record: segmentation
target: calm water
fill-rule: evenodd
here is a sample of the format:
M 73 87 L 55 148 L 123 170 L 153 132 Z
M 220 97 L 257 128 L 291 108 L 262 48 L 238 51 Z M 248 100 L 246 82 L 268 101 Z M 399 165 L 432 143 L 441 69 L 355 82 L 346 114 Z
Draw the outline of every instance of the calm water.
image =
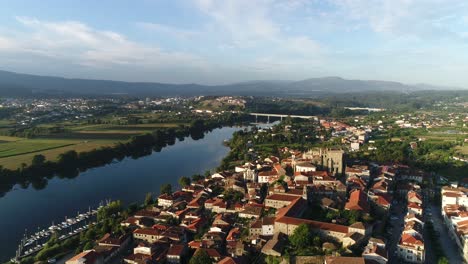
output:
M 47 187 L 42 190 L 36 190 L 31 187 L 24 189 L 17 187 L 0 199 L 0 264 L 14 256 L 18 243 L 24 233 L 25 229 L 36 231 L 37 227 L 45 228 L 51 225 L 52 221 L 56 223 L 62 222 L 65 216 L 75 217 L 78 211 L 83 212 L 87 210 L 88 206 L 95 206 L 106 199 L 120 200 L 125 204 L 136 202 L 142 203 L 147 192 L 159 193 L 161 183 L 171 183 L 174 189 L 177 185 L 178 179 L 182 176 L 190 176 L 197 173 L 203 173 L 207 170 L 217 167 L 224 156 L 228 153 L 229 149 L 222 145 L 223 140 L 231 138 L 233 132 L 241 129 L 225 127 L 206 134 L 204 138 L 196 141 L 188 138 L 171 146 L 164 148 L 161 152 L 137 159 L 128 158 L 118 163 L 113 164 L 89 170 L 72 179 L 62 179 L 56 178 L 49 180 Z

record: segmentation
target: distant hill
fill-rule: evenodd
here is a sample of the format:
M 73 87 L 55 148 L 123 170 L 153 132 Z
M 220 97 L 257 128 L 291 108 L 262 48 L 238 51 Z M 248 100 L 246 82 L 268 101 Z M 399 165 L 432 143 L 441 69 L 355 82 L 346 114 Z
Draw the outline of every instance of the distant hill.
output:
M 266 80 L 241 82 L 225 85 L 174 84 L 150 82 L 128 82 L 104 80 L 76 79 L 25 74 L 4 71 L 0 71 L 0 96 L 24 96 L 51 95 L 120 95 L 124 94 L 132 96 L 172 96 L 181 95 L 185 96 L 202 95 L 225 95 L 280 96 L 315 96 L 323 94 L 350 92 L 381 91 L 409 92 L 419 90 L 429 90 L 450 89 L 446 87 L 431 86 L 426 84 L 416 85 L 407 85 L 399 82 L 364 80 L 349 80 L 338 77 L 313 78 L 300 81 Z

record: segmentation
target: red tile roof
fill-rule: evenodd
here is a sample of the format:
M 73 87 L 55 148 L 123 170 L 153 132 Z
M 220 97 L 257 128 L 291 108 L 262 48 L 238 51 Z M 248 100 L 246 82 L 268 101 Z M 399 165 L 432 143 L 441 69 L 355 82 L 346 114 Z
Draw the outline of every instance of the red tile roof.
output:
M 68 260 L 67 261 L 67 262 L 72 261 L 76 261 L 80 259 L 84 259 L 85 261 L 79 263 L 88 264 L 92 264 L 96 262 L 96 260 L 101 256 L 96 251 L 92 250 L 88 250 L 82 252 Z
M 267 196 L 266 199 L 272 200 L 289 201 L 291 201 L 290 202 L 295 200 L 299 198 L 298 197 L 293 195 L 279 194 L 274 194 Z
M 349 230 L 349 228 L 350 227 L 341 225 L 323 222 L 316 221 L 305 219 L 296 218 L 285 216 L 278 218 L 276 220 L 277 223 L 283 223 L 291 225 L 299 225 L 303 223 L 308 225 L 312 228 L 315 229 L 319 229 L 327 231 L 339 232 L 340 233 L 347 234 Z
M 183 245 L 172 245 L 169 249 L 167 253 L 168 256 L 181 256 L 184 250 L 185 246 Z
M 367 194 L 360 190 L 355 190 L 351 192 L 349 200 L 345 205 L 345 209 L 352 210 L 356 210 L 368 212 L 369 210 L 369 205 L 367 199 Z

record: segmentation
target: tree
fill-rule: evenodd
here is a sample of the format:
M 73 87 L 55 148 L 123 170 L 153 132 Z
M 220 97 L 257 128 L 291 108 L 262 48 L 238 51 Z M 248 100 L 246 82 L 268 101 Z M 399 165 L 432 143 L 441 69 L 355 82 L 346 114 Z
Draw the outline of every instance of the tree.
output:
M 265 263 L 270 264 L 277 264 L 281 263 L 281 258 L 279 257 L 268 255 L 265 259 Z
M 206 179 L 205 178 L 205 176 L 197 174 L 196 174 L 192 176 L 192 180 L 196 182 L 202 180 Z
M 190 264 L 202 264 L 213 263 L 213 260 L 211 259 L 205 249 L 198 249 L 190 260 L 189 263 Z
M 38 166 L 42 165 L 45 161 L 46 160 L 45 156 L 41 154 L 36 154 L 38 155 L 34 155 L 32 161 L 32 166 Z
M 88 242 L 84 245 L 83 250 L 88 250 L 93 248 L 94 247 L 94 243 L 91 241 Z
M 300 224 L 294 231 L 292 235 L 288 238 L 291 244 L 296 250 L 301 249 L 307 247 L 312 243 L 311 239 L 309 226 L 305 224 Z
M 181 177 L 179 180 L 179 184 L 183 187 L 185 187 L 191 184 L 191 179 L 188 177 Z
M 439 259 L 437 263 L 440 264 L 449 264 L 449 262 L 447 258 L 445 257 L 443 257 Z
M 145 203 L 144 201 L 145 206 L 147 206 L 153 203 L 152 193 L 147 193 L 145 199 Z
M 172 194 L 172 185 L 170 184 L 165 184 L 161 185 L 160 189 L 160 193 L 163 194 Z
M 313 239 L 313 242 L 314 246 L 319 247 L 323 244 L 322 243 L 321 240 L 319 236 L 315 236 Z
M 244 194 L 242 192 L 235 190 L 231 189 L 227 189 L 229 190 L 225 190 L 223 194 L 224 196 L 224 200 L 234 202 L 239 202 L 244 198 Z

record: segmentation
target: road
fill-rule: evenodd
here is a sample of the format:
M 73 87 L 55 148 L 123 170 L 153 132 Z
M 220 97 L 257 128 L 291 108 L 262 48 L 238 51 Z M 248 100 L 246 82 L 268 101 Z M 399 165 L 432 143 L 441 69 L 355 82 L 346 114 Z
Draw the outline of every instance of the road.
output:
M 431 208 L 432 213 L 432 217 L 434 228 L 439 234 L 439 242 L 446 256 L 450 263 L 465 263 L 460 254 L 458 250 L 458 246 L 449 236 L 447 227 L 444 223 L 443 218 L 441 214 L 441 210 L 439 206 L 432 205 Z
M 391 208 L 389 222 L 391 227 L 389 235 L 387 242 L 387 248 L 389 259 L 388 263 L 390 264 L 395 263 L 393 264 L 402 263 L 395 254 L 400 237 L 403 230 L 402 226 L 404 222 L 404 217 L 406 209 L 400 201 L 400 204 L 394 205 L 393 204 Z

